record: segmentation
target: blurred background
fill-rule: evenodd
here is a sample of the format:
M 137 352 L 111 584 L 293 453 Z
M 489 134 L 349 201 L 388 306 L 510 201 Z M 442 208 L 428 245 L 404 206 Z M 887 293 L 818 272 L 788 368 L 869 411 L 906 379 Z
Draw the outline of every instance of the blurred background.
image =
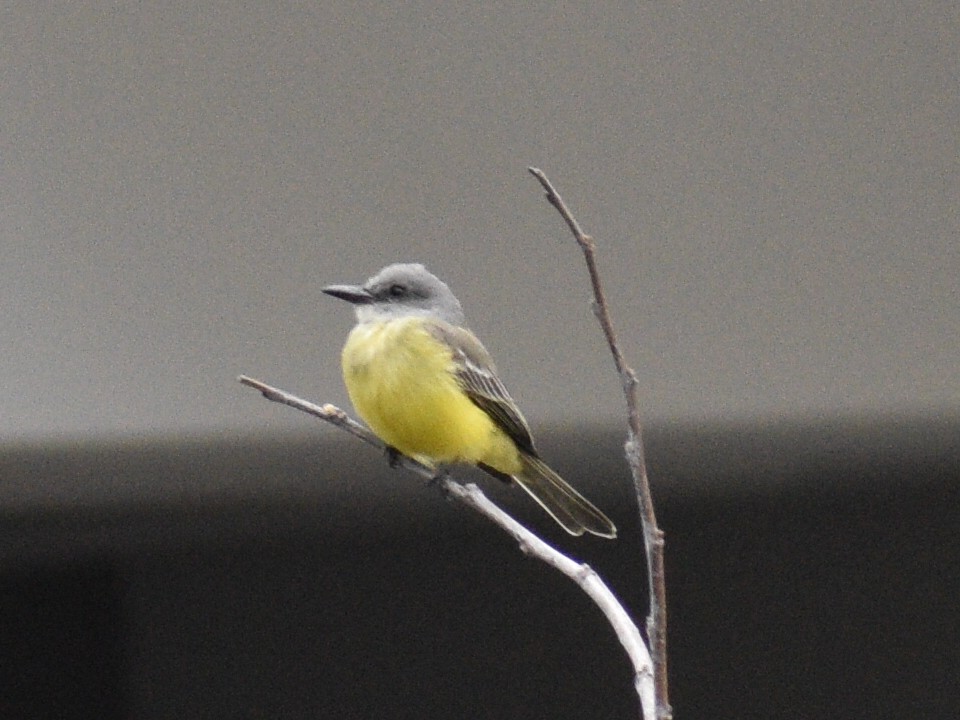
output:
M 374 714 L 498 717 L 630 716 L 634 710 L 626 661 L 596 612 L 567 582 L 519 556 L 503 536 L 411 478 L 388 472 L 376 453 L 235 383 L 243 372 L 315 400 L 349 406 L 339 375 L 339 349 L 353 321 L 348 308 L 319 292 L 329 282 L 360 282 L 391 261 L 421 261 L 450 284 L 534 428 L 545 457 L 616 519 L 623 537 L 615 543 L 566 539 L 510 489 L 483 484 L 513 511 L 604 574 L 639 618 L 645 611 L 644 572 L 628 475 L 620 462 L 623 398 L 589 305 L 589 287 L 577 246 L 525 168 L 543 167 L 598 245 L 599 261 L 626 355 L 639 373 L 653 484 L 667 538 L 674 703 L 678 718 L 957 715 L 960 479 L 960 13 L 955 3 L 680 3 L 457 5 L 440 3 L 112 4 L 7 2 L 0 11 L 0 586 L 0 713 L 5 717 L 368 717 Z

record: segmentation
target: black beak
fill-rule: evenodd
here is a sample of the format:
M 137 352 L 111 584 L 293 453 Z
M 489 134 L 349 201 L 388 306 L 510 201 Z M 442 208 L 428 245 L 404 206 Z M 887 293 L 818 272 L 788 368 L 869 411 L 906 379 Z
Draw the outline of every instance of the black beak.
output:
M 324 293 L 343 300 L 355 305 L 373 303 L 373 297 L 366 289 L 361 286 L 341 285 L 332 285 L 322 289 L 323 294 Z

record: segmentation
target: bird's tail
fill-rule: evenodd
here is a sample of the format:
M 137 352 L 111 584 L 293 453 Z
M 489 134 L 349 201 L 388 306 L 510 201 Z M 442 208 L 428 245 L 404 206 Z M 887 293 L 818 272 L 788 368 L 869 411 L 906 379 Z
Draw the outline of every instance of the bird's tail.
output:
M 566 482 L 544 462 L 539 458 L 521 453 L 523 468 L 519 474 L 513 476 L 517 483 L 528 493 L 570 534 L 578 536 L 585 532 L 602 537 L 616 538 L 616 529 L 611 520 Z

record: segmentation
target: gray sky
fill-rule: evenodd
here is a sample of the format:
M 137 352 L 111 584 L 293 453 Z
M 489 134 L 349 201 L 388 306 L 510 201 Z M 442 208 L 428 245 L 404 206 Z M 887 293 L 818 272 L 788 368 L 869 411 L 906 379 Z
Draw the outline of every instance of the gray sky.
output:
M 450 283 L 533 425 L 602 419 L 620 412 L 619 386 L 589 309 L 587 281 L 577 249 L 525 167 L 544 167 L 600 247 L 600 262 L 628 357 L 639 373 L 647 417 L 711 419 L 867 412 L 960 411 L 960 7 L 955 3 L 523 3 L 510 8 L 450 3 L 22 3 L 0 9 L 0 382 L 0 440 L 304 428 L 310 421 L 235 384 L 242 371 L 318 400 L 346 403 L 337 354 L 353 319 L 348 308 L 319 292 L 325 283 L 361 281 L 388 262 L 419 260 Z

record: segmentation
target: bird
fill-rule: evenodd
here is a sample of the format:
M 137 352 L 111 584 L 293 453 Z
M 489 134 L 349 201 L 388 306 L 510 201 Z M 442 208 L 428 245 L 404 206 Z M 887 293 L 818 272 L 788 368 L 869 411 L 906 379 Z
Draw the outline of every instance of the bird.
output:
M 418 263 L 397 263 L 386 266 L 361 285 L 329 285 L 321 292 L 352 304 L 357 322 L 347 337 L 341 356 L 343 378 L 353 407 L 373 432 L 386 444 L 389 453 L 406 455 L 435 470 L 457 464 L 473 465 L 500 480 L 518 484 L 567 532 L 577 537 L 586 533 L 605 538 L 616 538 L 616 529 L 612 521 L 546 464 L 538 453 L 527 421 L 499 378 L 493 360 L 478 338 L 467 328 L 461 303 L 445 283 Z

